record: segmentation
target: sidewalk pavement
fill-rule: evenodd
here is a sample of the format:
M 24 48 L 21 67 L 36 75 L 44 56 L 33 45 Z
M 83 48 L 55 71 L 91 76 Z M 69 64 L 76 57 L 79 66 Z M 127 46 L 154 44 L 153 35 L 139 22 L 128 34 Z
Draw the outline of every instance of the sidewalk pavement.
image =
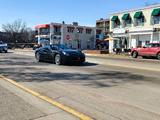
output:
M 4 80 L 5 79 L 0 78 L 0 120 L 79 120 L 79 119 L 69 113 L 66 112 L 36 97 L 20 89 Z

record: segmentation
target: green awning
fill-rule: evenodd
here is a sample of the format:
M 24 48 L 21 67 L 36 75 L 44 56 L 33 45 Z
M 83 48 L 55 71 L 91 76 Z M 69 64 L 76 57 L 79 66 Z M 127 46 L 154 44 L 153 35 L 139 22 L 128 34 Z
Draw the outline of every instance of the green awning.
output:
M 136 12 L 134 16 L 134 18 L 139 18 L 143 16 L 143 15 L 142 11 L 138 11 L 140 12 Z
M 127 13 L 122 16 L 122 20 L 128 20 L 130 15 L 128 14 L 130 13 Z
M 111 20 L 112 21 L 116 21 L 118 18 L 118 16 L 113 16 Z
M 152 16 L 156 16 L 160 15 L 160 8 L 156 9 L 155 8 L 152 12 Z

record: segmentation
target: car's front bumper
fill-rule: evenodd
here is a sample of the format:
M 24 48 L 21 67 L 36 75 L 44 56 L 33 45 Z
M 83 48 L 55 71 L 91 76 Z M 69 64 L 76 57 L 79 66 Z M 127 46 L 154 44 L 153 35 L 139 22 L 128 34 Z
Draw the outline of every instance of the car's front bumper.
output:
M 74 63 L 72 64 L 77 63 L 81 63 L 85 62 L 85 56 L 63 56 L 62 59 L 63 62 L 66 63 Z

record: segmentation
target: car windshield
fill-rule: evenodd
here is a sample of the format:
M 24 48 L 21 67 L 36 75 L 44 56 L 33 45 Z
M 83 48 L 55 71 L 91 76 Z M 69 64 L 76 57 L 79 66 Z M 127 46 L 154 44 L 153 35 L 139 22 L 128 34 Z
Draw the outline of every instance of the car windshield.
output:
M 50 46 L 52 50 L 59 50 L 57 49 L 61 50 L 65 50 L 69 49 L 67 46 L 63 45 L 54 45 L 54 44 Z
M 64 50 L 69 49 L 67 46 L 63 45 L 59 45 L 58 47 L 60 47 L 58 48 Z

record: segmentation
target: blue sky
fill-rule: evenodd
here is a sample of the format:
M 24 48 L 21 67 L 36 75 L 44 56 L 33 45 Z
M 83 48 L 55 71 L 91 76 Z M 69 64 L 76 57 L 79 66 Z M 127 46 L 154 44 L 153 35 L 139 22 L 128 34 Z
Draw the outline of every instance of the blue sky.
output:
M 21 19 L 26 22 L 29 27 L 33 27 L 38 24 L 48 23 L 53 22 L 60 22 L 64 21 L 67 23 L 72 23 L 73 21 L 77 21 L 81 25 L 89 25 L 93 26 L 95 25 L 95 21 L 100 18 L 105 18 L 109 17 L 109 14 L 113 12 L 129 9 L 146 6 L 145 5 L 145 3 L 151 4 L 154 3 L 160 3 L 160 1 L 158 0 L 0 0 L 0 26 L 6 23 L 10 23 L 17 19 Z

